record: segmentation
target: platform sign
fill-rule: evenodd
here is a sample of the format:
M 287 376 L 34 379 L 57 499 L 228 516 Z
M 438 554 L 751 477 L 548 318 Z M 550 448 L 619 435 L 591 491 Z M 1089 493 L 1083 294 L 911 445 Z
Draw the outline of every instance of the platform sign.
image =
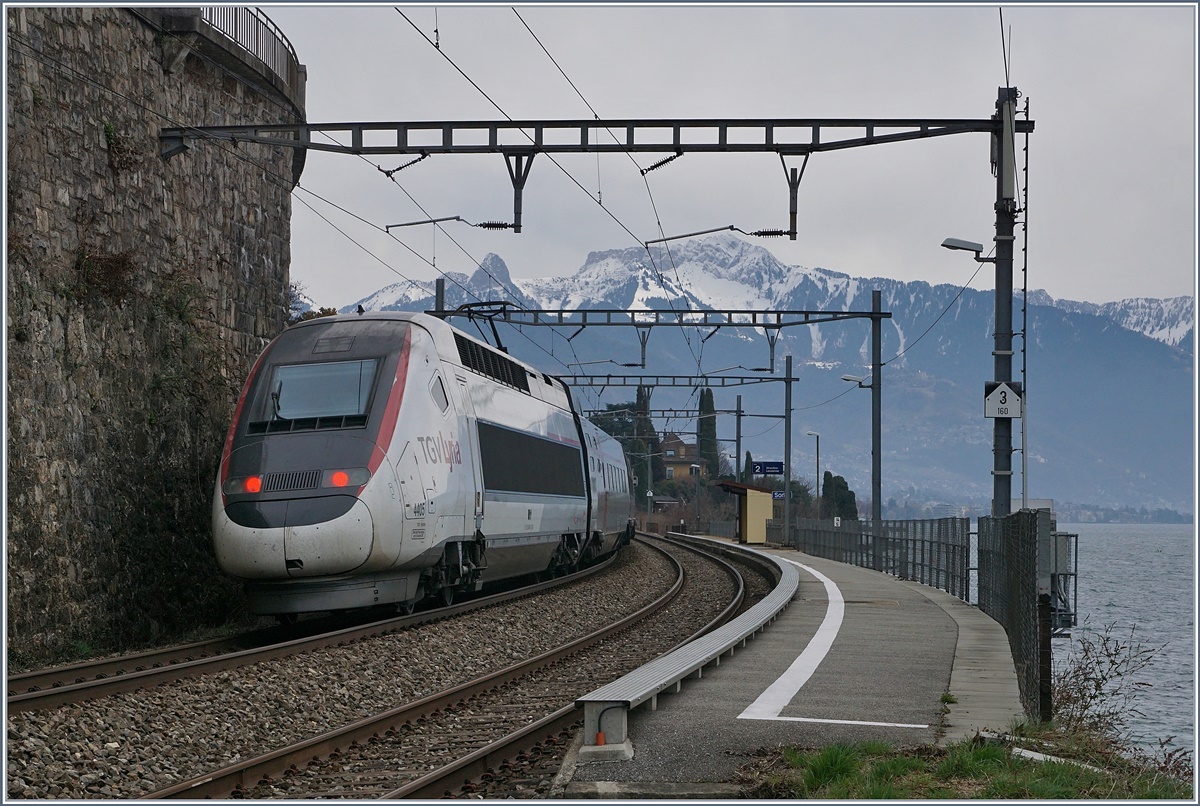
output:
M 772 500 L 784 500 L 785 496 L 783 491 L 772 491 Z
M 1017 382 L 985 382 L 984 418 L 1002 418 L 1019 419 L 1022 415 L 1022 385 Z
M 777 462 L 752 462 L 752 470 L 755 475 L 781 475 L 784 473 L 782 460 Z

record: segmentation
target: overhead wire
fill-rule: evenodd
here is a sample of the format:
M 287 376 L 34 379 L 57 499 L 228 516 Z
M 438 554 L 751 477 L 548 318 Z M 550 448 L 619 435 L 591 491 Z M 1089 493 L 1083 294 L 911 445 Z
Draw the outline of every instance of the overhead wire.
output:
M 467 296 L 479 302 L 485 301 L 451 275 L 437 267 L 436 263 L 422 255 L 417 250 L 401 239 L 397 237 L 389 230 L 365 219 L 345 209 L 309 190 L 298 185 L 297 187 L 329 204 L 373 228 L 385 233 L 394 240 L 441 275 L 442 277 L 456 286 Z M 489 271 L 464 247 L 448 232 L 438 224 L 434 224 L 475 264 L 477 269 L 482 271 L 500 286 L 512 293 L 518 289 L 507 288 L 503 282 Z M 533 339 L 518 327 L 517 333 L 551 357 L 555 361 L 565 367 L 567 363 Z M 406 277 L 376 256 L 372 255 L 377 260 L 407 281 L 415 287 L 426 289 L 432 295 L 427 286 L 423 286 L 410 278 Z M 398 183 L 395 183 L 425 215 L 429 214 L 412 195 Z M 361 248 L 365 248 L 335 226 L 337 230 Z M 573 347 L 568 341 L 568 346 L 574 351 Z M 361 158 L 369 164 L 373 164 L 368 160 Z M 329 138 L 336 143 L 335 138 Z
M 958 291 L 955 295 L 929 326 L 917 338 L 907 345 L 898 353 L 882 363 L 881 366 L 886 366 L 905 354 L 919 343 L 940 321 L 955 304 L 974 280 L 985 263 L 981 262 L 969 279 Z
M 597 121 L 601 119 L 595 109 L 515 7 L 511 7 L 513 12 L 551 62 L 587 107 Z M 626 155 L 638 170 L 645 184 L 646 190 L 660 235 L 665 238 L 665 233 L 649 181 L 646 177 L 649 170 L 642 169 L 630 151 L 624 150 Z M 668 293 L 666 280 L 658 266 L 652 251 L 644 239 L 639 239 L 639 243 L 645 248 L 652 269 L 657 276 L 664 293 Z M 681 331 L 688 346 L 696 361 L 698 375 L 702 364 L 703 341 L 700 342 L 699 353 L 694 349 L 691 341 L 686 332 Z M 672 266 L 678 288 L 682 293 L 684 286 L 669 246 L 663 246 Z M 620 144 L 620 140 L 616 136 L 608 127 L 604 127 L 615 143 Z M 638 238 L 630 229 L 621 224 L 632 237 Z M 676 310 L 668 297 L 667 301 L 672 310 Z M 597 152 L 597 167 L 599 164 L 599 152 Z M 599 177 L 599 167 L 596 169 Z M 560 164 L 560 169 L 565 171 Z
M 339 227 L 319 211 L 302 198 L 296 197 L 299 202 L 332 227 L 350 241 L 368 254 L 386 268 L 396 274 L 407 282 L 413 287 L 427 294 L 433 294 L 432 290 L 423 286 L 418 282 L 404 275 Z
M 504 116 L 506 120 L 513 121 L 512 117 L 489 95 L 441 48 L 436 48 L 441 56 L 465 79 L 495 108 Z M 551 155 L 546 155 L 550 160 L 565 176 L 591 199 L 597 201 L 588 190 L 557 160 Z M 609 209 L 600 205 L 606 214 L 640 244 L 644 244 L 644 240 L 639 237 Z M 428 44 L 433 45 L 433 42 L 400 8 L 393 8 Z M 667 292 L 667 284 L 656 264 L 651 253 L 650 258 L 652 268 L 658 276 L 664 292 Z M 685 334 L 685 339 L 694 357 L 699 358 L 692 346 L 691 341 Z M 533 138 L 524 133 L 527 138 L 532 142 Z M 682 284 L 679 280 L 677 272 L 677 281 L 682 289 Z M 671 302 L 668 297 L 668 305 Z
M 300 190 L 365 224 L 390 236 L 424 262 L 433 265 L 417 251 L 382 227 L 293 181 L 291 177 L 281 174 L 274 166 L 251 156 L 235 146 L 230 148 L 226 139 L 181 122 L 138 100 L 118 91 L 58 59 L 36 51 L 32 44 L 18 34 L 10 32 L 9 41 L 24 47 L 29 51 L 14 50 L 15 55 L 34 60 L 71 76 L 162 120 L 173 127 L 193 132 L 196 137 L 216 145 L 228 156 L 251 165 L 263 172 L 264 177 L 291 191 L 294 198 L 333 228 L 337 232 L 397 276 L 411 285 L 428 293 L 433 293 L 427 287 L 407 276 L 381 258 L 301 198 L 294 194 L 294 190 Z M 522 332 L 525 338 L 548 354 L 558 363 L 566 363 Z M 443 275 L 477 300 L 476 296 L 451 277 Z M 216 67 L 229 73 L 228 68 L 214 63 Z

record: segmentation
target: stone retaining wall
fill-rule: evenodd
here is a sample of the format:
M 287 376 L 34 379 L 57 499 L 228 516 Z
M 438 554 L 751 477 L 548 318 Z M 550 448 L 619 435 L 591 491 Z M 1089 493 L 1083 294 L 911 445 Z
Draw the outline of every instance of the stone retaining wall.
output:
M 8 68 L 7 145 L 7 617 L 9 658 L 34 662 L 85 650 L 124 647 L 227 620 L 241 609 L 240 588 L 219 574 L 210 546 L 210 505 L 220 451 L 238 388 L 259 351 L 286 325 L 293 154 L 288 149 L 206 142 L 166 162 L 158 155 L 160 127 L 301 121 L 303 113 L 285 99 L 264 94 L 231 70 L 192 50 L 181 60 L 178 40 L 125 8 L 7 8 Z

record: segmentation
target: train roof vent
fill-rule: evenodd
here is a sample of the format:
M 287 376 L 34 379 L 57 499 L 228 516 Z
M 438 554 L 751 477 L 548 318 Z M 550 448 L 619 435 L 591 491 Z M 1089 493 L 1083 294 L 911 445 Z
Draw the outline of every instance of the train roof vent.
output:
M 455 339 L 462 365 L 475 372 L 485 375 L 505 384 L 529 393 L 527 372 L 524 367 L 511 359 L 489 348 L 479 344 L 455 332 Z

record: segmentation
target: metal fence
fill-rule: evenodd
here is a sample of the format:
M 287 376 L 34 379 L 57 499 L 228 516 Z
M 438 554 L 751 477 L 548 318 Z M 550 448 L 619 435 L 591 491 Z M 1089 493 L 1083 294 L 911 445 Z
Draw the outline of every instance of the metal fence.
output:
M 259 59 L 289 87 L 295 88 L 298 84 L 299 62 L 293 47 L 281 30 L 260 10 L 253 7 L 220 6 L 216 7 L 202 7 L 201 12 L 202 19 L 245 51 Z
M 738 536 L 736 521 L 709 521 L 702 533 L 716 537 L 720 537 L 730 539 L 736 539 Z
M 839 526 L 828 520 L 799 520 L 795 526 L 793 545 L 808 554 L 875 570 L 942 590 L 964 600 L 969 600 L 970 540 L 970 521 L 966 518 L 942 518 L 927 520 L 890 520 L 873 523 L 843 520 Z
M 1033 720 L 1046 721 L 1051 717 L 1052 669 L 1052 637 L 1076 625 L 1075 584 L 1077 561 L 1077 535 L 1056 532 L 1050 510 L 1024 510 L 1001 518 L 982 517 L 978 522 L 977 565 L 978 608 L 1006 629 L 1024 709 Z M 789 544 L 815 556 L 875 570 L 942 590 L 970 602 L 971 535 L 969 518 L 944 518 L 928 520 L 865 522 L 856 521 L 800 520 L 794 525 Z M 768 539 L 782 540 L 782 529 L 775 525 L 774 536 L 768 528 Z
M 1003 626 L 1007 634 L 1014 661 L 1022 703 L 1029 717 L 1045 722 L 1051 718 L 1051 638 L 1053 627 L 1050 592 L 1040 592 L 1042 571 L 1039 567 L 1039 545 L 1049 545 L 1053 531 L 1052 514 L 1047 510 L 1023 510 L 1001 518 L 981 517 L 978 522 L 979 608 Z

